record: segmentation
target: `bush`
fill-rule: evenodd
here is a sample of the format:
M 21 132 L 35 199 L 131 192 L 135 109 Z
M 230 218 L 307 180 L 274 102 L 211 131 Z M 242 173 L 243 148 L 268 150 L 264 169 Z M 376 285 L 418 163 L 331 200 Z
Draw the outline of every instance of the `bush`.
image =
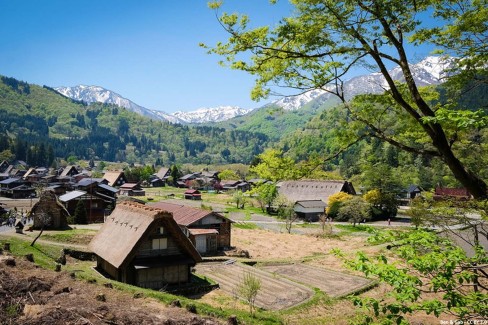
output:
M 83 201 L 81 200 L 79 200 L 76 207 L 74 217 L 74 223 L 77 224 L 86 224 L 88 223 L 87 216 L 87 212 Z
M 340 192 L 330 196 L 328 200 L 328 205 L 326 209 L 326 212 L 328 216 L 335 219 L 338 215 L 339 210 L 343 203 L 353 198 L 353 196 L 344 192 Z
M 352 199 L 345 201 L 339 209 L 337 217 L 337 220 L 342 221 L 347 221 L 351 222 L 355 227 L 356 223 L 359 223 L 365 220 L 370 220 L 371 216 L 369 204 L 360 197 L 353 197 Z

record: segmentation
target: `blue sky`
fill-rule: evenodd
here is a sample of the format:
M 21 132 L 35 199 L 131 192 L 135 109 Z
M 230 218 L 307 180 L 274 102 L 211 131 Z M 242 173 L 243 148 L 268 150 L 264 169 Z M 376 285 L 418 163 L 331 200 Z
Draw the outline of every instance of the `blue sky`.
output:
M 26 0 L 20 1 L 0 0 L 0 74 L 35 84 L 52 86 L 97 85 L 112 90 L 144 107 L 171 112 L 178 110 L 188 111 L 203 107 L 213 107 L 223 105 L 233 105 L 252 109 L 261 105 L 250 99 L 250 90 L 253 84 L 253 78 L 245 73 L 220 67 L 217 56 L 207 54 L 198 44 L 202 42 L 212 45 L 218 40 L 224 41 L 226 37 L 212 10 L 208 8 L 206 0 L 145 0 L 141 1 L 89 0 L 80 1 L 66 0 Z M 287 12 L 286 2 L 270 11 L 266 1 L 259 0 L 243 1 L 233 0 L 233 7 L 250 13 L 259 23 L 269 19 L 277 20 Z
M 86 0 L 82 1 L 66 0 L 26 0 L 20 1 L 0 0 L 0 74 L 36 84 L 52 86 L 96 85 L 112 90 L 142 106 L 171 113 L 178 110 L 189 111 L 202 107 L 213 107 L 223 105 L 232 105 L 248 108 L 258 107 L 268 101 L 257 103 L 249 99 L 254 77 L 242 72 L 219 67 L 217 56 L 207 54 L 197 45 L 202 42 L 211 45 L 228 38 L 217 21 L 214 12 L 207 7 L 207 0 Z M 278 5 L 270 7 L 267 0 L 227 0 L 232 10 L 248 13 L 252 20 L 259 25 L 277 21 L 291 11 L 286 1 L 279 1 Z

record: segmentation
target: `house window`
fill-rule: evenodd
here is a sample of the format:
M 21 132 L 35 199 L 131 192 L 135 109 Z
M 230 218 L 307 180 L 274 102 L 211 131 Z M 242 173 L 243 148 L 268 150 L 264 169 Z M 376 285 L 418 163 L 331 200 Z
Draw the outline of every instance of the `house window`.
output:
M 164 227 L 160 227 L 159 229 L 159 233 L 162 234 L 164 234 L 164 230 L 165 232 Z
M 167 238 L 158 238 L 152 240 L 152 249 L 155 250 L 160 250 L 167 249 Z

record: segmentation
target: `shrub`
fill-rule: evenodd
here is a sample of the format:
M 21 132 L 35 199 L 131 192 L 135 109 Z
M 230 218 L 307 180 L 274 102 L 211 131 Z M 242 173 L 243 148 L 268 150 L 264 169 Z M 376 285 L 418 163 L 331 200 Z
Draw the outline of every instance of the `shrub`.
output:
M 330 196 L 328 200 L 328 205 L 326 209 L 326 212 L 328 216 L 332 218 L 336 218 L 337 216 L 342 203 L 353 198 L 353 196 L 344 192 L 340 192 Z

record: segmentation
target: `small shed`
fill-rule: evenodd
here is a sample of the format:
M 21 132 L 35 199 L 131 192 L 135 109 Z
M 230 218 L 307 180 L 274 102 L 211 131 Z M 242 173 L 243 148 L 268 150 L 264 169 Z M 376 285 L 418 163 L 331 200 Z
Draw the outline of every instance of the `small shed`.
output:
M 200 191 L 193 189 L 189 189 L 184 192 L 184 197 L 185 199 L 194 200 L 201 200 L 201 195 Z
M 315 222 L 319 220 L 320 215 L 325 214 L 325 209 L 327 205 L 323 201 L 319 200 L 306 200 L 302 201 L 298 201 L 295 203 L 294 210 L 300 218 L 310 222 Z
M 188 229 L 189 233 L 189 237 L 194 243 L 195 247 L 200 254 L 204 254 L 209 252 L 213 252 L 217 251 L 218 239 L 219 232 L 215 229 Z
M 409 199 L 413 199 L 420 195 L 421 194 L 423 190 L 420 186 L 414 185 L 410 185 L 406 190 L 406 198 Z
M 143 188 L 141 187 L 139 183 L 125 183 L 119 187 L 120 193 L 120 195 L 135 196 L 145 196 L 145 192 Z
M 17 233 L 23 233 L 24 224 L 21 220 L 17 220 L 15 223 L 16 234 Z

